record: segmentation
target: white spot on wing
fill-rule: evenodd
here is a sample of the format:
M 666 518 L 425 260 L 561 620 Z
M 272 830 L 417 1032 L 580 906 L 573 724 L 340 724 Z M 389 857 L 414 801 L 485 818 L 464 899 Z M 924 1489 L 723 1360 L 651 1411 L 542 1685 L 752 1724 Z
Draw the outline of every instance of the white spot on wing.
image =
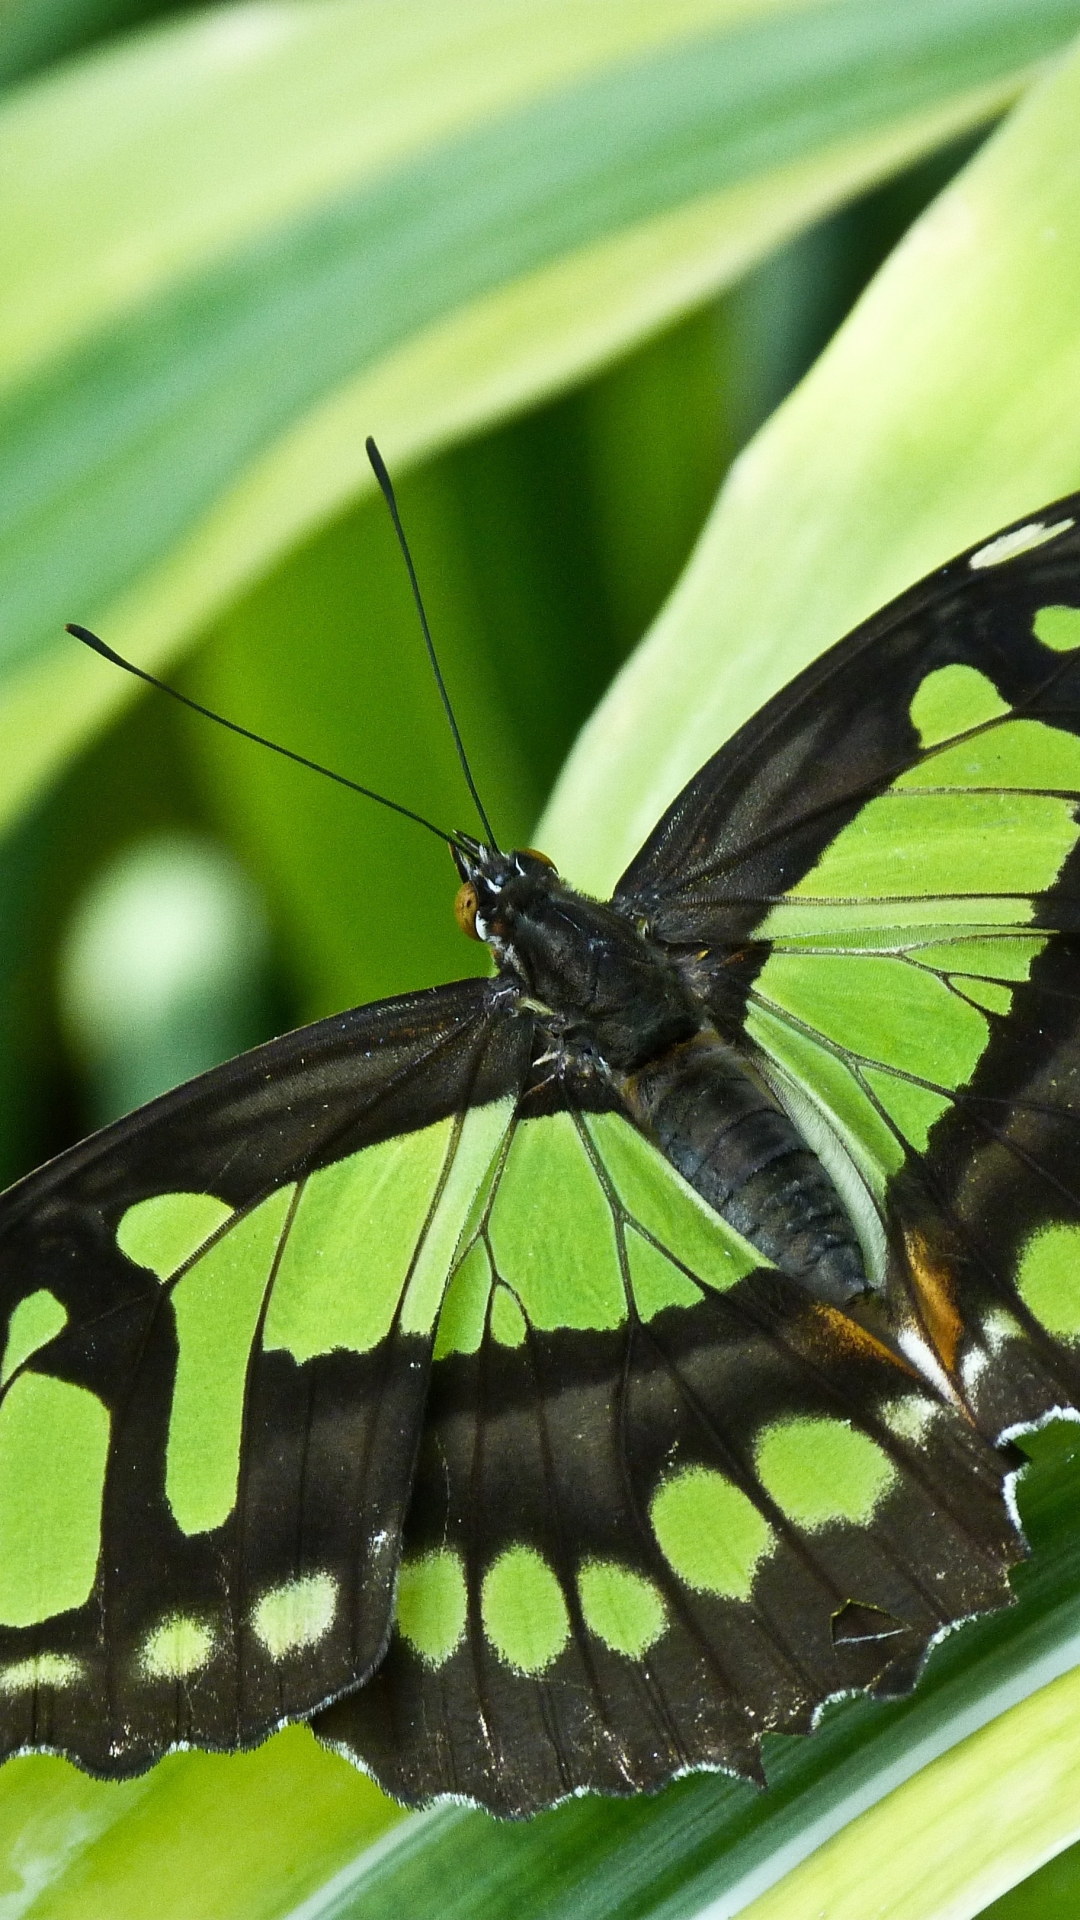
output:
M 922 1440 L 929 1427 L 941 1410 L 940 1404 L 927 1398 L 910 1395 L 902 1399 L 889 1403 L 881 1409 L 881 1417 L 887 1428 L 898 1437 L 917 1444 Z
M 961 1377 L 965 1388 L 970 1395 L 977 1385 L 988 1365 L 990 1356 L 984 1348 L 978 1347 L 971 1350 L 965 1357 L 961 1365 Z
M 1048 542 L 1073 527 L 1074 519 L 1067 518 L 1049 525 L 1040 521 L 1031 522 L 1000 535 L 973 553 L 968 560 L 969 568 L 978 569 L 995 566 Z
M 983 1323 L 983 1337 L 988 1352 L 995 1357 L 1009 1341 L 1023 1337 L 1023 1330 L 1020 1324 L 1012 1314 L 1003 1309 L 995 1309 L 988 1314 Z
M 323 1572 L 298 1578 L 268 1590 L 253 1609 L 252 1624 L 254 1632 L 272 1658 L 278 1660 L 288 1654 L 317 1644 L 330 1629 L 336 1612 L 338 1583 L 330 1573 Z

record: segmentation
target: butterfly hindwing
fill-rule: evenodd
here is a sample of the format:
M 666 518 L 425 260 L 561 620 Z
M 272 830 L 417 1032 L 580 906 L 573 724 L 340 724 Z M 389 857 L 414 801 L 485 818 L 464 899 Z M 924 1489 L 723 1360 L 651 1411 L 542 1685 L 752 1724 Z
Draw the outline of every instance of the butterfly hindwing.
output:
M 470 982 L 324 1022 L 219 1070 L 75 1149 L 8 1196 L 3 1223 L 6 1339 L 0 1393 L 0 1715 L 7 1749 L 46 1744 L 107 1775 L 137 1771 L 178 1739 L 213 1746 L 246 1745 L 365 1677 L 384 1650 L 445 1266 L 492 1151 L 501 1099 L 520 1082 L 529 1054 L 528 1020 L 508 1024 L 493 984 Z
M 461 1252 L 444 1311 L 404 1549 L 394 1641 L 372 1682 L 315 1719 L 319 1735 L 369 1765 L 394 1794 L 414 1803 L 444 1792 L 469 1795 L 504 1813 L 527 1813 L 584 1786 L 625 1793 L 700 1764 L 759 1775 L 758 1742 L 764 1730 L 805 1731 L 829 1694 L 914 1673 L 928 1641 L 955 1618 L 1007 1599 L 1006 1568 L 1019 1550 L 1001 1498 L 1004 1463 L 899 1358 L 763 1264 L 619 1115 L 563 1112 L 516 1122 Z
M 674 944 L 701 945 L 700 982 L 721 1027 L 736 1030 L 819 1146 L 833 1149 L 878 1246 L 878 1280 L 890 1291 L 892 1320 L 937 1357 L 943 1387 L 963 1398 L 991 1437 L 1080 1399 L 1080 1175 L 1080 497 L 1073 496 L 952 562 L 873 618 L 794 681 L 697 775 L 624 877 L 615 896 Z

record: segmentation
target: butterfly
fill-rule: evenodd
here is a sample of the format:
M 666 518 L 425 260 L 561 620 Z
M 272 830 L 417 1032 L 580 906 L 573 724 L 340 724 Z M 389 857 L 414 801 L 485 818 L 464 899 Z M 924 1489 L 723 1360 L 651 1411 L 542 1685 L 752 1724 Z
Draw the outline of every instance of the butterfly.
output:
M 344 1012 L 256 1049 L 108 1127 L 12 1188 L 0 1201 L 0 1728 L 4 1752 L 44 1747 L 108 1778 L 137 1773 L 175 1744 L 243 1748 L 298 1718 L 410 1805 L 448 1792 L 520 1816 L 582 1789 L 626 1794 L 702 1766 L 761 1780 L 761 1736 L 810 1730 L 824 1701 L 848 1689 L 905 1692 L 936 1638 L 960 1619 L 1010 1602 L 1009 1569 L 1025 1552 L 1010 1494 L 1017 1432 L 1080 1399 L 1080 494 L 966 552 L 901 596 L 804 671 L 707 763 L 672 804 L 605 904 L 573 891 L 543 855 L 453 835 L 459 924 L 491 948 L 493 973 Z

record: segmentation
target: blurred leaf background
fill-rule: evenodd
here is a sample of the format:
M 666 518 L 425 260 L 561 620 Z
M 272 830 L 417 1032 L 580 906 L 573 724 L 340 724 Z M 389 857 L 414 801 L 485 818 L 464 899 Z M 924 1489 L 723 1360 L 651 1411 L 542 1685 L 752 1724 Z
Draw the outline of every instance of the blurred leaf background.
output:
M 0 1166 L 9 1179 L 115 1112 L 282 1027 L 353 1002 L 458 975 L 477 959 L 454 930 L 450 863 L 426 836 L 138 691 L 59 632 L 73 618 L 225 712 L 452 825 L 472 826 L 384 512 L 372 495 L 362 441 L 373 430 L 394 471 L 446 670 L 487 806 L 505 840 L 542 839 L 575 879 L 605 890 L 678 784 L 789 673 L 892 592 L 1004 520 L 1080 484 L 1080 77 L 1074 0 L 458 0 L 259 0 L 190 12 L 134 0 L 3 0 L 0 50 Z M 1080 1911 L 1075 1514 L 1080 1462 L 1067 1428 L 1038 1436 L 1021 1503 L 1037 1556 L 1018 1576 L 1015 1612 L 952 1636 L 910 1703 L 833 1707 L 812 1742 L 773 1742 L 769 1794 L 702 1777 L 625 1806 L 585 1800 L 513 1829 L 456 1806 L 408 1818 L 299 1728 L 242 1757 L 176 1754 L 142 1780 L 111 1788 L 44 1756 L 13 1761 L 0 1776 L 0 1920 L 101 1916 L 661 1915 L 1000 1920 Z

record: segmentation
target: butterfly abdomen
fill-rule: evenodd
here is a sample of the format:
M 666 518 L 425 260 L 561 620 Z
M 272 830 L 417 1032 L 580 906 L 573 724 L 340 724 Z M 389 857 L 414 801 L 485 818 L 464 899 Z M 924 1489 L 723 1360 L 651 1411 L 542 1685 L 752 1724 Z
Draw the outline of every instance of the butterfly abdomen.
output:
M 831 1178 L 780 1105 L 738 1054 L 714 1034 L 702 1032 L 690 1043 L 675 1047 L 627 1080 L 623 1092 L 634 1118 L 699 1195 L 779 1268 L 824 1300 L 843 1304 L 867 1289 L 860 1245 Z

